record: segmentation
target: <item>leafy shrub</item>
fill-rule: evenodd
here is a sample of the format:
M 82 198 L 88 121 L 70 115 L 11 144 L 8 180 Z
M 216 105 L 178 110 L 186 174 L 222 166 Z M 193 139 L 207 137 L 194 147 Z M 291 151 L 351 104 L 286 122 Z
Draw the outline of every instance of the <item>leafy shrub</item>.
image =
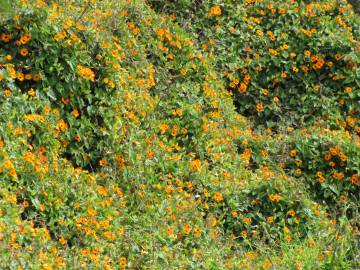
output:
M 264 167 L 259 172 L 260 180 L 250 184 L 241 191 L 230 196 L 227 203 L 229 208 L 226 212 L 225 225 L 225 229 L 231 231 L 237 238 L 244 239 L 255 239 L 269 242 L 273 244 L 283 241 L 290 241 L 295 238 L 299 239 L 308 235 L 308 232 L 313 230 L 313 226 L 318 225 L 321 215 L 319 205 L 311 202 L 307 197 L 305 190 L 293 188 L 297 184 L 295 179 L 288 178 L 284 175 L 280 175 L 272 171 L 268 168 Z
M 256 123 L 274 127 L 279 121 L 287 125 L 302 125 L 321 117 L 332 120 L 339 119 L 351 130 L 360 131 L 357 125 L 358 111 L 356 102 L 359 97 L 359 85 L 356 83 L 359 71 L 359 50 L 356 38 L 359 34 L 358 19 L 345 1 L 318 1 L 309 3 L 301 1 L 248 1 L 212 3 L 206 1 L 193 3 L 189 1 L 169 2 L 150 1 L 156 9 L 172 15 L 202 42 L 204 50 L 211 52 L 216 58 L 218 69 L 227 83 L 227 89 L 233 93 L 236 107 L 241 114 L 251 117 Z M 346 123 L 350 119 L 351 124 Z
M 62 142 L 65 147 L 64 155 L 78 165 L 96 167 L 106 149 L 106 144 L 110 144 L 107 129 L 116 122 L 109 111 L 113 109 L 117 99 L 114 95 L 114 79 L 108 69 L 102 67 L 102 61 L 96 59 L 96 54 L 102 54 L 98 44 L 87 31 L 83 30 L 85 26 L 70 19 L 65 22 L 61 31 L 46 20 L 46 15 L 43 11 L 29 13 L 24 16 L 18 16 L 15 22 L 8 21 L 4 23 L 0 31 L 2 36 L 1 46 L 2 64 L 10 72 L 15 84 L 29 99 L 46 100 L 52 105 L 47 109 L 60 116 L 57 125 L 58 131 L 56 135 Z M 32 144 L 40 144 L 35 136 Z M 32 109 L 31 113 L 40 113 Z
M 357 256 L 348 251 L 356 245 L 348 239 L 356 234 L 354 223 L 346 219 L 340 224 L 331 223 L 322 205 L 311 201 L 311 192 L 300 178 L 290 177 L 271 165 L 277 160 L 271 154 L 279 155 L 280 144 L 274 144 L 278 137 L 260 136 L 252 130 L 249 121 L 234 110 L 233 101 L 218 73 L 214 56 L 170 17 L 160 16 L 142 1 L 80 1 L 49 3 L 41 1 L 20 1 L 18 15 L 0 24 L 1 33 L 0 126 L 0 245 L 6 252 L 0 253 L 0 268 L 45 269 L 59 268 L 68 269 L 192 269 L 273 268 L 288 269 L 290 264 L 298 267 L 297 260 L 304 261 L 304 267 L 347 266 Z M 212 21 L 225 12 L 217 7 L 209 6 Z M 190 1 L 177 1 L 187 7 L 201 10 L 207 2 L 191 5 Z M 269 147 L 269 156 L 262 155 L 262 147 Z M 332 258 L 338 254 L 341 260 L 335 263 Z M 305 252 L 294 252 L 300 248 L 310 248 Z
M 360 184 L 359 179 L 359 144 L 345 134 L 340 132 L 332 132 L 323 129 L 317 130 L 310 130 L 307 133 L 295 136 L 291 139 L 290 148 L 292 148 L 289 153 L 284 166 L 296 177 L 301 175 L 309 186 L 309 190 L 313 190 L 313 195 L 318 200 L 325 200 L 330 208 L 339 203 L 344 203 L 349 200 L 355 202 L 359 201 L 359 188 Z

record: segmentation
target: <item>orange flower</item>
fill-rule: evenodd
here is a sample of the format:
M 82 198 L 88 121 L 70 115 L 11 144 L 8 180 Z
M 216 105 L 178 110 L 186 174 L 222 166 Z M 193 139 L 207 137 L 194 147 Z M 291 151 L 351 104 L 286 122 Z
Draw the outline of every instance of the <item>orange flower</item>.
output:
M 115 157 L 115 161 L 116 160 L 119 167 L 122 168 L 125 166 L 125 161 L 120 155 L 116 155 Z
M 335 171 L 336 172 L 333 172 L 332 176 L 334 180 L 342 180 L 344 178 L 344 174 L 341 172 L 339 173 Z
M 213 197 L 215 201 L 215 202 L 219 203 L 219 202 L 223 201 L 223 197 L 221 193 L 219 192 L 215 192 Z
M 89 215 L 94 216 L 98 213 L 97 212 L 95 209 L 89 208 L 88 207 L 87 211 Z
M 172 129 L 171 135 L 175 137 L 177 135 L 179 128 L 177 125 L 174 125 Z
M 355 185 L 359 185 L 360 183 L 360 182 L 359 178 L 357 174 L 353 174 L 351 177 L 351 183 Z
M 270 201 L 275 202 L 279 202 L 281 200 L 281 196 L 277 194 L 271 194 L 267 197 L 269 197 Z
M 127 258 L 123 256 L 120 258 L 120 266 L 121 268 L 125 268 L 125 267 L 127 264 Z
M 217 5 L 212 7 L 211 6 L 209 13 L 210 16 L 212 17 L 217 16 L 221 16 L 222 10 L 221 12 L 221 7 Z
M 247 225 L 248 224 L 251 222 L 251 218 L 245 217 L 243 219 L 243 223 Z
M 302 162 L 303 161 L 298 159 L 296 160 L 295 161 L 295 162 L 298 167 L 301 166 Z
M 273 216 L 269 216 L 268 218 L 267 216 L 267 221 L 270 225 L 271 224 L 274 222 L 274 217 Z
M 23 73 L 21 72 L 20 71 L 17 75 L 17 79 L 20 81 L 24 81 L 25 77 Z
M 28 95 L 34 97 L 36 94 L 35 90 L 32 88 L 28 91 Z
M 190 167 L 191 165 L 192 170 L 196 171 L 200 171 L 201 167 L 201 160 L 197 159 L 194 160 L 190 162 Z
M 63 29 L 62 31 L 55 34 L 54 39 L 54 40 L 58 41 L 62 40 L 66 37 L 66 33 Z
M 288 212 L 290 216 L 294 217 L 295 216 L 295 212 L 292 208 L 291 210 L 288 211 L 290 212 Z
M 6 55 L 5 58 L 7 61 L 11 61 L 13 59 L 11 55 Z
M 324 177 L 322 172 L 318 171 L 316 174 L 318 178 L 318 181 L 321 183 L 325 182 L 325 177 Z
M 23 47 L 20 51 L 21 56 L 25 57 L 26 56 L 27 56 L 29 52 L 28 53 L 28 49 L 24 48 Z
M 200 228 L 195 228 L 193 232 L 194 236 L 196 237 L 200 237 L 201 233 L 201 232 Z
M 174 231 L 172 227 L 168 227 L 166 231 L 167 235 L 170 237 L 172 237 L 174 235 Z
M 301 67 L 301 68 L 305 74 L 306 73 L 309 71 L 308 67 L 304 66 L 303 64 Z
M 267 96 L 269 92 L 268 89 L 262 89 L 261 91 L 263 95 Z
M 237 90 L 241 93 L 245 93 L 247 89 L 247 85 L 245 83 L 241 83 L 239 89 Z
M 4 93 L 6 97 L 10 97 L 12 93 L 9 89 L 6 89 L 4 92 Z
M 98 188 L 98 193 L 103 196 L 107 196 L 108 194 L 104 186 L 99 185 Z
M 60 130 L 64 132 L 67 128 L 67 125 L 65 121 L 66 120 L 60 119 L 58 122 L 57 126 Z
M 30 41 L 31 37 L 31 35 L 30 34 L 26 34 L 24 35 L 20 38 L 21 45 L 22 44 L 23 45 L 29 42 L 27 41 Z
M 66 106 L 70 101 L 70 99 L 68 98 L 62 97 L 61 100 Z
M 345 93 L 349 94 L 352 93 L 352 88 L 350 87 L 345 87 Z
M 217 221 L 215 217 L 216 216 L 211 215 L 209 218 L 209 224 L 211 227 L 215 227 L 217 223 Z
M 75 108 L 72 112 L 73 115 L 76 119 L 79 115 L 79 111 L 76 109 Z
M 190 233 L 191 229 L 191 225 L 189 224 L 187 224 L 185 225 L 183 230 L 184 234 L 188 235 Z
M 163 123 L 159 125 L 159 127 L 161 134 L 164 134 L 168 128 L 168 125 Z
M 77 66 L 78 72 L 80 75 L 82 77 L 87 80 L 89 80 L 93 82 L 95 81 L 95 75 L 93 71 L 89 68 L 79 65 Z
M 107 165 L 107 161 L 103 159 L 102 159 L 100 160 L 99 161 L 99 165 L 103 167 Z
M 6 43 L 8 43 L 9 42 L 11 38 L 10 34 L 4 33 L 1 35 L 1 40 Z
M 17 176 L 16 170 L 15 169 L 11 169 L 13 170 L 9 170 L 11 171 L 9 172 L 12 177 L 16 178 Z
M 153 159 L 155 156 L 155 152 L 151 150 L 148 150 L 147 153 L 147 158 L 149 159 Z
M 289 242 L 293 239 L 292 238 L 290 235 L 286 235 L 285 238 L 286 241 Z
M 25 208 L 29 207 L 29 202 L 28 201 L 24 201 L 22 204 L 23 207 Z
M 40 74 L 36 74 L 33 76 L 33 80 L 36 81 L 36 82 L 41 80 L 41 78 Z
M 256 108 L 257 112 L 262 112 L 263 110 L 263 104 L 261 103 L 257 103 Z
M 59 243 L 62 245 L 64 245 L 68 242 L 63 238 L 65 237 L 61 237 L 59 239 Z

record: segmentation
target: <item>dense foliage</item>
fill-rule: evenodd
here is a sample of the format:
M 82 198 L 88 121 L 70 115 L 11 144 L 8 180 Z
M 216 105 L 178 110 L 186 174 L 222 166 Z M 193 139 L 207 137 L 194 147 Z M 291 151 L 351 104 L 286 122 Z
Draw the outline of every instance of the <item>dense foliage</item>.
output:
M 93 0 L 48 2 L 38 1 L 15 1 L 12 11 L 5 7 L 0 24 L 0 269 L 356 269 L 359 265 L 359 167 L 360 155 L 359 132 L 359 18 L 345 1 L 194 1 Z
M 359 130 L 357 123 L 358 116 L 359 85 L 357 81 L 360 73 L 359 45 L 356 39 L 360 34 L 360 29 L 353 11 L 346 1 L 235 1 L 225 1 L 216 5 L 208 1 L 194 5 L 192 1 L 183 0 L 170 3 L 166 1 L 154 1 L 153 5 L 158 9 L 178 17 L 179 22 L 195 34 L 202 44 L 203 49 L 212 53 L 228 89 L 233 93 L 236 107 L 241 114 L 252 117 L 255 123 L 262 124 L 276 129 L 279 121 L 290 126 L 299 126 L 315 121 L 320 118 L 334 120 L 328 124 L 335 124 L 336 120 L 341 122 L 354 121 L 347 128 Z

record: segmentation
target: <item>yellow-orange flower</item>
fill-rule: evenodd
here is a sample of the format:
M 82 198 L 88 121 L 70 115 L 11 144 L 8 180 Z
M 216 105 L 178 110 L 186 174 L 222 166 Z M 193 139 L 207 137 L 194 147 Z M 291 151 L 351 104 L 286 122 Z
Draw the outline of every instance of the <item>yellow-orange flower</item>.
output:
M 194 236 L 196 237 L 200 237 L 201 233 L 201 232 L 200 228 L 195 228 L 193 231 Z
M 296 157 L 297 153 L 298 152 L 294 149 L 293 148 L 290 152 L 290 156 L 292 157 Z
M 95 81 L 95 75 L 93 71 L 89 68 L 79 65 L 77 67 L 78 72 L 80 75 L 82 77 L 87 80 L 89 80 L 93 82 Z
M 188 235 L 190 233 L 191 229 L 192 229 L 190 224 L 186 224 L 183 229 L 184 234 Z
M 123 256 L 120 258 L 120 266 L 121 268 L 125 268 L 127 264 L 127 258 Z
M 27 56 L 29 52 L 28 53 L 28 49 L 24 48 L 23 47 L 20 51 L 20 55 L 24 57 Z
M 35 90 L 32 88 L 28 91 L 28 95 L 34 97 L 36 94 Z
M 212 7 L 211 6 L 209 13 L 210 16 L 212 17 L 217 16 L 221 16 L 222 12 L 221 7 L 217 5 Z
M 107 161 L 103 159 L 102 159 L 100 160 L 99 161 L 99 165 L 103 167 L 107 165 Z
M 262 112 L 263 110 L 263 104 L 261 103 L 257 103 L 256 108 L 257 112 Z
M 277 194 L 271 194 L 267 197 L 269 197 L 270 201 L 275 202 L 279 202 L 281 200 L 281 196 Z
M 62 245 L 65 245 L 67 242 L 64 237 L 60 237 L 59 239 L 59 243 Z
M 247 217 L 244 217 L 243 219 L 243 223 L 247 225 L 248 224 L 251 222 L 251 218 Z
M 10 97 L 12 93 L 9 89 L 6 89 L 4 92 L 4 93 L 6 97 Z
M 270 224 L 272 224 L 274 221 L 274 217 L 272 216 L 270 216 L 266 218 L 267 222 Z
M 174 231 L 172 227 L 168 227 L 166 231 L 167 235 L 170 237 L 172 237 L 174 235 Z
M 190 167 L 191 165 L 192 170 L 196 171 L 200 171 L 201 167 L 201 160 L 197 159 L 195 159 L 196 160 L 192 160 L 190 163 Z
M 219 202 L 223 201 L 223 197 L 221 193 L 219 192 L 215 192 L 213 197 L 215 201 L 215 202 L 219 203 Z

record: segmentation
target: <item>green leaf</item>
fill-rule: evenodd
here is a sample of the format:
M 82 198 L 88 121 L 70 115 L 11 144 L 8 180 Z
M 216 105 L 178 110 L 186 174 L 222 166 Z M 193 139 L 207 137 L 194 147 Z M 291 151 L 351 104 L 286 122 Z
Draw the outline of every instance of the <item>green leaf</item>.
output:
M 11 13 L 13 10 L 10 4 L 9 0 L 0 0 L 0 13 Z

